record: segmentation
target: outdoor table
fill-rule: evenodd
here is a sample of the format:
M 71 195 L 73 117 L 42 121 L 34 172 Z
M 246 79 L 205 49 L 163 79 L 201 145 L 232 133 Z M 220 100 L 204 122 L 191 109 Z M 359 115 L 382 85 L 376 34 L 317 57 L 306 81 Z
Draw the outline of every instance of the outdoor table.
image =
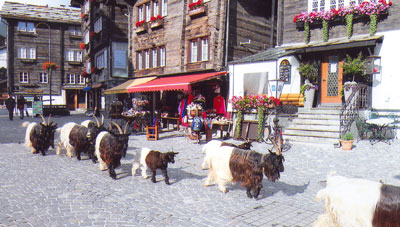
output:
M 215 125 L 219 126 L 220 134 L 220 138 L 222 139 L 223 137 L 223 133 L 225 125 L 226 127 L 227 125 L 229 129 L 230 124 L 232 124 L 232 122 L 228 121 L 225 122 L 214 122 L 213 125 Z M 228 132 L 229 134 L 229 131 Z
M 161 118 L 166 120 L 167 130 L 169 130 L 169 122 L 171 121 L 175 122 L 173 121 L 176 121 L 177 129 L 178 132 L 180 129 L 180 125 L 179 118 L 177 117 L 161 117 Z
M 394 123 L 394 120 L 390 118 L 378 118 L 374 119 L 370 119 L 365 122 L 370 125 L 370 127 L 372 130 L 372 136 L 369 138 L 372 145 L 378 142 L 385 142 L 389 144 L 391 143 L 385 138 L 385 134 L 386 130 L 390 127 L 389 125 Z

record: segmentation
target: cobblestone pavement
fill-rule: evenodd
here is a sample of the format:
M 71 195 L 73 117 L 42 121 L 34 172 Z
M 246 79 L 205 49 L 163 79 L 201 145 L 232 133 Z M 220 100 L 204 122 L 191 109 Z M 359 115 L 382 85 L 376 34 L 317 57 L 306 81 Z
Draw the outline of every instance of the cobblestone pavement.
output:
M 0 115 L 0 196 L 0 226 L 113 226 L 277 226 L 309 226 L 323 210 L 323 204 L 312 201 L 317 191 L 324 187 L 324 183 L 327 173 L 334 169 L 338 174 L 350 177 L 361 177 L 400 186 L 399 155 L 400 141 L 395 141 L 390 145 L 383 143 L 378 143 L 372 146 L 366 141 L 359 142 L 352 151 L 344 151 L 331 145 L 289 144 L 285 153 L 285 169 L 279 181 L 273 183 L 264 179 L 261 194 L 258 200 L 246 198 L 245 190 L 238 185 L 233 185 L 226 194 L 219 191 L 216 186 L 203 187 L 207 171 L 199 169 L 204 156 L 201 152 L 202 146 L 186 139 L 182 134 L 177 132 L 162 133 L 159 141 L 147 141 L 144 135 L 130 135 L 128 154 L 117 171 L 117 180 L 112 180 L 106 171 L 100 171 L 97 165 L 86 159 L 81 161 L 66 156 L 64 151 L 63 156 L 56 156 L 54 150 L 50 150 L 47 156 L 34 155 L 22 144 L 25 129 L 19 126 L 23 121 L 17 118 L 10 122 L 2 109 Z M 142 178 L 139 171 L 136 176 L 131 176 L 131 168 L 135 150 L 144 146 L 162 151 L 173 150 L 179 152 L 175 164 L 171 164 L 168 169 L 171 185 L 166 185 L 160 172 L 157 172 L 157 184 Z M 80 122 L 88 118 L 81 115 L 53 118 L 60 125 L 69 121 Z M 265 152 L 269 145 L 255 142 L 254 150 Z M 34 117 L 35 122 L 41 120 Z

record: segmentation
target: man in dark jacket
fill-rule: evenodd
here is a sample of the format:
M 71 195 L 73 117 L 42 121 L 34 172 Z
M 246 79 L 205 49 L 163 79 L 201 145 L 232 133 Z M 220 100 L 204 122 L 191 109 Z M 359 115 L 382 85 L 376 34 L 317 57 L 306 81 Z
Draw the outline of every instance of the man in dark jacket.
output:
M 10 96 L 6 99 L 5 103 L 6 101 L 6 108 L 8 109 L 9 115 L 9 119 L 12 120 L 13 120 L 13 113 L 15 106 L 16 102 L 15 104 L 15 99 L 11 96 L 13 95 L 8 95 Z
M 23 119 L 24 115 L 24 110 L 25 100 L 24 95 L 23 97 L 22 95 L 18 97 L 17 102 L 17 108 L 19 109 L 20 115 L 20 119 Z

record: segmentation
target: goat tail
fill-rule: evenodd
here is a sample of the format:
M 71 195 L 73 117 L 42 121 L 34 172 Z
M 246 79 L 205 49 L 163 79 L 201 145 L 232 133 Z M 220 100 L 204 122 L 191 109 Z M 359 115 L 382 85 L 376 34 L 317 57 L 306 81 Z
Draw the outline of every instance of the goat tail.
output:
M 22 123 L 21 127 L 25 128 L 31 123 L 27 121 L 26 121 Z

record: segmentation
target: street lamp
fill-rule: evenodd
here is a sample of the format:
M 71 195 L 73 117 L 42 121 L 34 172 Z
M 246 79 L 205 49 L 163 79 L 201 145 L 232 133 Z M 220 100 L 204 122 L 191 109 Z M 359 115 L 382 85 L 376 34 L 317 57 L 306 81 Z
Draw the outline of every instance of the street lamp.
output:
M 39 22 L 39 23 L 35 25 L 35 29 L 34 34 L 36 35 L 38 34 L 37 31 L 36 31 L 40 24 L 41 25 L 46 25 L 48 29 L 48 37 L 49 35 L 48 44 L 48 62 L 50 62 L 51 56 L 51 29 L 49 25 L 47 23 L 43 22 Z M 52 107 L 52 80 L 51 75 L 48 75 L 49 81 L 49 88 L 50 106 L 50 110 Z
M 278 79 L 270 79 L 272 80 L 268 80 L 269 91 L 269 95 L 270 94 L 276 98 L 280 98 L 283 89 L 284 83 L 285 81 Z

